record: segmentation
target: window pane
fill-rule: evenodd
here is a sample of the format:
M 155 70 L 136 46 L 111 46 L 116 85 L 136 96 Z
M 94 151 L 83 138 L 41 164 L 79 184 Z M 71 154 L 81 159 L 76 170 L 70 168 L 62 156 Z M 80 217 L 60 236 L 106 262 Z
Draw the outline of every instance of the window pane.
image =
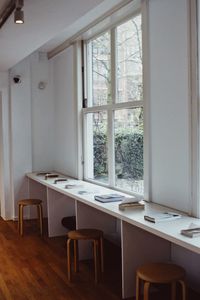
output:
M 143 194 L 143 134 L 143 108 L 134 108 L 132 109 L 124 109 L 115 111 L 114 123 L 115 145 L 115 185 L 122 189 L 131 191 L 136 193 Z
M 111 52 L 110 41 L 110 34 L 111 33 L 107 32 L 106 33 L 93 40 L 92 39 L 91 45 L 92 67 L 92 96 L 91 94 L 92 101 L 92 105 L 96 106 L 97 105 L 104 105 L 109 103 L 111 99 L 111 71 L 110 64 L 111 66 L 110 59 Z
M 107 112 L 101 111 L 102 112 L 90 113 L 87 114 L 87 136 L 86 151 L 87 155 L 86 159 L 87 169 L 87 175 L 88 179 L 96 180 L 104 183 L 108 183 L 108 165 L 107 158 L 108 160 L 107 153 Z
M 117 39 L 117 63 L 116 61 L 117 72 L 116 76 L 117 80 L 117 102 L 126 102 L 131 101 L 142 100 L 143 96 L 142 75 L 142 43 L 141 20 L 141 14 L 140 16 L 135 17 L 127 22 L 117 27 L 116 33 Z

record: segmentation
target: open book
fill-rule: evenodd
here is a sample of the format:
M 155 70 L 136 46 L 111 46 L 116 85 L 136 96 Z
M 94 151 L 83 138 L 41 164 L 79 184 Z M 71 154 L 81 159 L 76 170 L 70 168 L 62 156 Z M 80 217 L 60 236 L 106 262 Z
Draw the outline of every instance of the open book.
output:
M 175 212 L 171 212 L 167 211 L 168 212 L 161 212 L 163 213 L 155 212 L 149 213 L 149 215 L 145 215 L 144 218 L 146 220 L 154 223 L 166 221 L 170 221 L 175 220 L 182 217 L 181 216 L 181 215 Z

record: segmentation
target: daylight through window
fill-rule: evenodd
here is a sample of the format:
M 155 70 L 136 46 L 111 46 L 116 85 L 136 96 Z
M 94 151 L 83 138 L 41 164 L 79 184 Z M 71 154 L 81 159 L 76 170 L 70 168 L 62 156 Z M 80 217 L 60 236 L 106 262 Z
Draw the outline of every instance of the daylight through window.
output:
M 90 180 L 126 191 L 128 191 L 139 194 L 143 194 L 144 190 L 143 173 L 144 168 L 143 163 L 143 138 L 144 134 L 143 125 L 143 75 L 142 52 L 142 43 L 141 16 L 140 14 L 88 41 L 86 46 L 87 50 L 87 108 L 83 108 L 85 129 L 84 131 L 85 139 L 84 152 L 84 176 L 86 180 Z

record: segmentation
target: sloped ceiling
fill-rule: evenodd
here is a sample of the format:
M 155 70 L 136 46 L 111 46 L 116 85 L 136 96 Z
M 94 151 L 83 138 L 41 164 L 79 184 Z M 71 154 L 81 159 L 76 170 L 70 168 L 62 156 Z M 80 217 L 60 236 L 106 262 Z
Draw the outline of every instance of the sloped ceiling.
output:
M 22 25 L 15 25 L 13 19 L 13 15 L 11 16 L 0 30 L 0 71 L 4 71 L 7 70 L 13 66 L 18 62 L 45 44 L 48 46 L 48 42 L 56 38 L 57 35 L 64 31 L 74 23 L 76 23 L 81 18 L 87 18 L 87 14 L 92 10 L 98 12 L 98 5 L 104 2 L 121 2 L 118 0 L 115 1 L 111 0 L 107 1 L 99 0 L 24 0 L 24 7 L 25 23 Z M 4 3 L 6 1 L 0 0 L 0 8 Z M 51 47 L 56 46 L 51 41 L 50 43 Z M 48 50 L 51 48 L 47 46 Z

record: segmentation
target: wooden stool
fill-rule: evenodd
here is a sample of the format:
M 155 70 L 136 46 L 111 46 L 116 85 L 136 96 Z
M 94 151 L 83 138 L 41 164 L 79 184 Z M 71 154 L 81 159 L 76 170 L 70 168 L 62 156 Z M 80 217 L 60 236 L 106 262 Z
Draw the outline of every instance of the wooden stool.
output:
M 148 300 L 149 298 L 149 291 L 150 285 L 151 283 L 160 284 L 171 284 L 171 299 L 174 300 L 176 299 L 176 284 L 178 281 L 181 285 L 182 289 L 182 299 L 185 300 L 186 298 L 186 287 L 184 279 L 185 277 L 185 270 L 181 267 L 177 265 L 173 264 L 161 263 L 150 263 L 152 264 L 147 264 L 138 268 L 136 272 L 136 300 L 140 300 L 139 299 L 140 279 L 144 281 L 144 300 Z
M 70 248 L 70 244 L 72 240 L 74 241 L 73 246 L 74 244 L 74 271 L 78 273 L 78 240 L 91 240 L 93 241 L 94 253 L 94 257 L 95 277 L 95 281 L 97 284 L 98 280 L 98 254 L 100 251 L 101 272 L 105 271 L 104 270 L 103 253 L 103 233 L 101 230 L 93 229 L 78 229 L 80 230 L 76 230 L 68 232 L 67 248 L 67 252 L 68 272 L 68 280 L 71 281 L 71 261 Z
M 38 217 L 39 221 L 40 229 L 40 233 L 42 236 L 43 230 L 43 225 L 42 218 L 43 220 L 42 204 L 42 200 L 36 199 L 26 199 L 18 201 L 18 207 L 19 211 L 18 218 L 18 229 L 21 236 L 23 235 L 23 210 L 24 206 L 28 206 L 33 205 L 37 206 Z

